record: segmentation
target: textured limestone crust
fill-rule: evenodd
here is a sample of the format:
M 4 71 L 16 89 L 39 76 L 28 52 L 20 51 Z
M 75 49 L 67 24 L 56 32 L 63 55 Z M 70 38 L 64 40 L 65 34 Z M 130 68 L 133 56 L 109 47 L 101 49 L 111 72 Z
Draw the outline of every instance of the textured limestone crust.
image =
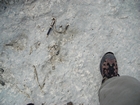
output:
M 99 65 L 102 55 L 108 51 L 114 52 L 118 61 L 119 71 L 119 75 L 128 75 L 136 78 L 140 81 L 140 8 L 140 0 L 64 0 L 28 0 L 22 1 L 10 0 L 8 4 L 5 0 L 0 0 L 0 63 L 0 67 L 5 71 L 0 76 L 0 81 L 4 81 L 5 85 L 0 85 L 0 105 L 25 105 L 28 103 L 35 103 L 35 105 L 63 105 L 70 101 L 74 103 L 74 105 L 99 105 L 98 96 L 98 91 L 100 87 L 102 78 L 99 69 Z M 47 34 L 50 27 L 52 17 L 56 18 L 56 22 L 54 27 L 47 38 Z M 69 25 L 68 29 L 64 32 L 67 24 Z

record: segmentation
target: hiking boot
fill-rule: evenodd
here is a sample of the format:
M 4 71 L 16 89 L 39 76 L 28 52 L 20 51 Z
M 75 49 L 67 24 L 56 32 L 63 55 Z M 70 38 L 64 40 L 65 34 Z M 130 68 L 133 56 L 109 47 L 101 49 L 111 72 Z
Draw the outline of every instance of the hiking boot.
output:
M 113 77 L 117 76 L 121 76 L 118 74 L 118 70 L 117 61 L 113 53 L 112 52 L 109 52 L 105 53 L 105 54 L 102 58 L 100 64 L 100 71 L 103 78 L 102 83 L 106 82 L 104 81 L 106 80 Z

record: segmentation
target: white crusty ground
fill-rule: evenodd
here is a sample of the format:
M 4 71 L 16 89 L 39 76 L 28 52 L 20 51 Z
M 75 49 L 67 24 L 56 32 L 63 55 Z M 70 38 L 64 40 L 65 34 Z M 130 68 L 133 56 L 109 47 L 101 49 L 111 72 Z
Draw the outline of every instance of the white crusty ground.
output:
M 102 78 L 99 68 L 101 57 L 108 51 L 113 51 L 118 61 L 119 71 L 119 75 L 128 75 L 136 78 L 140 81 L 140 0 L 25 0 L 25 2 L 19 3 L 10 2 L 5 10 L 0 10 L 0 68 L 4 68 L 4 73 L 0 75 L 0 80 L 5 81 L 5 86 L 0 85 L 0 105 L 25 105 L 30 102 L 32 102 L 36 105 L 63 105 L 70 101 L 71 101 L 76 105 L 99 105 L 98 96 L 98 91 L 100 87 Z M 55 28 L 51 31 L 48 37 L 45 37 L 50 26 L 52 17 L 56 18 Z M 60 33 L 60 31 L 64 31 L 64 27 L 69 24 L 68 30 L 64 33 Z

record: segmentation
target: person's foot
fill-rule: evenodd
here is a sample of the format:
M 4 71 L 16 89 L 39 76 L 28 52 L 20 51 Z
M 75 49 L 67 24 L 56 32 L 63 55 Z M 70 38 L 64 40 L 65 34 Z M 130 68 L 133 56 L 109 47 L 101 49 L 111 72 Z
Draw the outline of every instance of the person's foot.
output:
M 105 80 L 111 78 L 115 76 L 119 76 L 118 71 L 117 61 L 113 53 L 112 52 L 109 52 L 105 53 L 105 54 L 102 58 L 100 64 L 100 71 L 103 78 L 102 82 L 103 84 Z

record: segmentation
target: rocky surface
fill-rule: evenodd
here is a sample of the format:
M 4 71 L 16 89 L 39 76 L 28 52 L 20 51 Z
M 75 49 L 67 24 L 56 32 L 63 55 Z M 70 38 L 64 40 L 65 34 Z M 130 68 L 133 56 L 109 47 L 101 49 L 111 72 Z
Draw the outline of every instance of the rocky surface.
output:
M 99 105 L 98 96 L 98 91 L 100 87 L 102 78 L 99 69 L 99 65 L 102 55 L 108 51 L 114 52 L 118 61 L 119 71 L 119 75 L 129 75 L 140 80 L 140 0 L 82 0 L 24 0 L 0 0 L 0 69 L 0 105 L 25 105 L 28 103 L 35 103 L 35 105 L 63 105 L 70 101 L 74 103 L 74 105 Z M 55 24 L 48 37 L 47 35 L 53 16 L 56 20 Z M 69 27 L 65 29 L 68 23 Z

